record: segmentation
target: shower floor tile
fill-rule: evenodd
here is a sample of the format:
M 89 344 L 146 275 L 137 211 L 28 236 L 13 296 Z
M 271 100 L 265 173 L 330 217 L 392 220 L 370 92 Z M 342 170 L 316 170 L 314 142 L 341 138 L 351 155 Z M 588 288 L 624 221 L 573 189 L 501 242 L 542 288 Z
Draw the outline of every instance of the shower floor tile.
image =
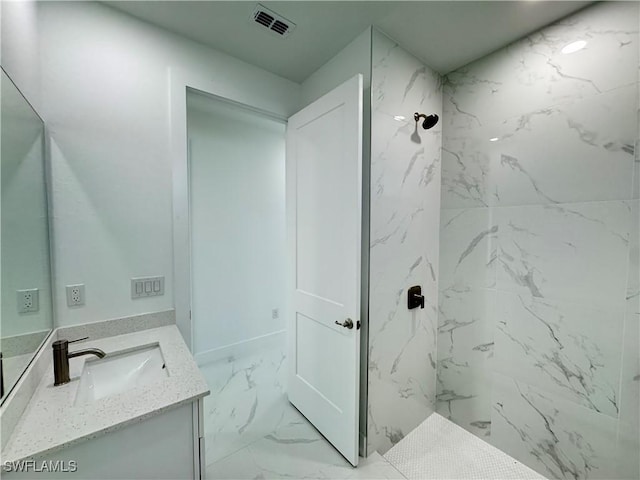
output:
M 481 479 L 485 480 L 496 479 L 532 480 L 545 478 L 505 453 L 480 439 L 452 422 L 437 414 L 432 415 L 385 454 L 384 458 L 394 466 L 408 479 Z

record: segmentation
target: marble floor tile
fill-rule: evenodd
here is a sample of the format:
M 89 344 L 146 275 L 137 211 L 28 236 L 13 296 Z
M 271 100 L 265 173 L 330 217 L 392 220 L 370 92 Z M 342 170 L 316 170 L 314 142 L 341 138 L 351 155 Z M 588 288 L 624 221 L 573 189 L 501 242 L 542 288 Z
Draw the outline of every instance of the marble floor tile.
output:
M 303 479 L 404 479 L 402 475 L 376 452 L 367 459 L 361 458 L 358 468 L 353 468 L 294 407 L 287 405 L 286 421 L 273 432 L 230 455 L 208 465 L 206 471 L 207 479 Z
M 257 348 L 255 352 L 240 352 L 200 366 L 200 368 L 210 387 L 212 393 L 204 399 L 205 420 L 205 445 L 208 462 L 212 462 L 244 447 L 276 429 L 285 418 L 287 401 L 284 387 L 286 378 L 285 337 L 283 334 L 279 342 L 275 342 L 267 348 Z
M 345 477 L 349 479 L 380 479 L 401 480 L 406 478 L 392 465 L 385 459 L 376 452 L 375 452 L 366 458 L 361 458 L 357 469 L 352 469 L 352 476 Z
M 377 454 L 361 461 L 359 468 L 353 468 L 329 442 L 289 403 L 284 389 L 286 365 L 284 335 L 281 342 L 272 342 L 264 348 L 246 348 L 200 367 L 211 388 L 212 394 L 205 398 L 205 425 L 206 477 L 212 479 L 272 479 L 302 478 L 335 479 L 361 478 L 376 479 L 404 479 L 398 472 Z
M 207 479 L 222 480 L 247 479 L 253 479 L 266 478 L 259 469 L 252 457 L 248 447 L 245 447 L 232 454 L 219 460 L 212 464 L 207 465 L 205 473 Z

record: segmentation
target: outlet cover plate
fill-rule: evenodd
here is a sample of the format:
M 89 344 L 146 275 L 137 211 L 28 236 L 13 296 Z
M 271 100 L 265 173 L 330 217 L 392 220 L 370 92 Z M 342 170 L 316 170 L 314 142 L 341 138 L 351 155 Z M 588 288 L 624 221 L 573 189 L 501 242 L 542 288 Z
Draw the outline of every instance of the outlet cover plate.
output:
M 76 285 L 67 285 L 66 287 L 67 307 L 73 307 L 85 305 L 85 284 L 78 284 Z
M 131 278 L 131 298 L 133 299 L 164 295 L 164 290 L 165 276 L 159 276 L 157 277 L 141 277 Z
M 27 289 L 23 290 L 17 290 L 17 307 L 18 313 L 31 313 L 39 311 L 39 289 Z

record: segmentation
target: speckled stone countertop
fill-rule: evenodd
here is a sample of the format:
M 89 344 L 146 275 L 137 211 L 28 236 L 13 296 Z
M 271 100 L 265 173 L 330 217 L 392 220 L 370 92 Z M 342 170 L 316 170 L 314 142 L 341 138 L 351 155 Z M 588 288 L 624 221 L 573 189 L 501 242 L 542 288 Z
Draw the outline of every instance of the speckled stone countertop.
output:
M 9 462 L 27 459 L 36 459 L 67 447 L 144 420 L 209 394 L 209 388 L 175 325 L 151 329 L 73 344 L 71 351 L 87 348 L 100 348 L 108 355 L 147 345 L 159 344 L 169 374 L 166 378 L 82 405 L 74 406 L 80 377 L 86 360 L 94 357 L 90 355 L 70 359 L 70 384 L 53 387 L 53 367 L 48 368 L 2 452 L 2 462 Z

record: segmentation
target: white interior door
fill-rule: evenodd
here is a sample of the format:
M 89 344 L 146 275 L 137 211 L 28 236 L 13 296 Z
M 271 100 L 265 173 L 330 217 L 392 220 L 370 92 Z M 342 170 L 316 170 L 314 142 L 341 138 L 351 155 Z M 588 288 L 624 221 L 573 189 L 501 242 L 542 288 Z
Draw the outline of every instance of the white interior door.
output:
M 357 75 L 290 118 L 287 129 L 286 192 L 289 269 L 289 293 L 288 324 L 290 369 L 288 391 L 290 402 L 355 466 L 358 460 L 358 421 L 360 357 L 360 328 L 362 185 L 362 75 Z

